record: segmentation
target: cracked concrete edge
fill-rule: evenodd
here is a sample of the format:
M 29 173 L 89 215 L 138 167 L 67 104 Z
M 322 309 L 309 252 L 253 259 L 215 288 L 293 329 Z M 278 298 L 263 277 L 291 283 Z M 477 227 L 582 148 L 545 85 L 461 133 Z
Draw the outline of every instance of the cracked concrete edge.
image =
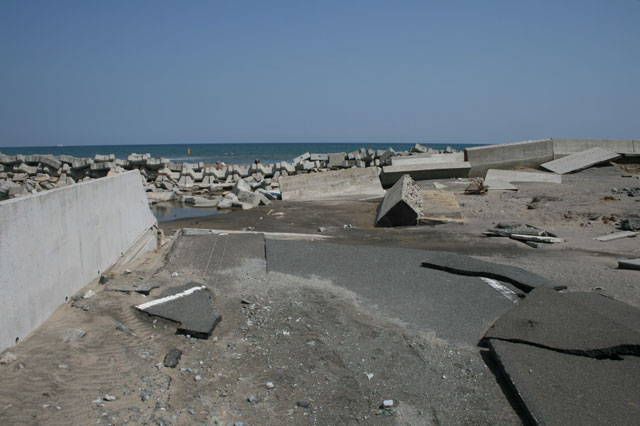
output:
M 181 228 L 181 236 L 211 235 L 215 234 L 219 235 L 230 234 L 264 234 L 265 239 L 288 240 L 303 240 L 326 239 L 330 239 L 334 237 L 325 235 L 298 233 L 274 232 L 253 231 L 243 230 L 231 230 L 213 229 L 191 228 Z

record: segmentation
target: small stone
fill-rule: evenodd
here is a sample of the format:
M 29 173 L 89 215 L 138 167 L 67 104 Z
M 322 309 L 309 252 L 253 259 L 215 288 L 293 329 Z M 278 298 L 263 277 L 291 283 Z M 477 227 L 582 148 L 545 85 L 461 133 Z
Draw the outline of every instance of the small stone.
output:
M 16 355 L 10 352 L 5 352 L 0 358 L 0 364 L 5 365 L 17 360 L 18 359 Z
M 247 399 L 248 402 L 251 403 L 257 403 L 258 401 L 257 397 L 254 395 L 249 395 L 249 397 Z
M 383 408 L 387 409 L 393 407 L 394 403 L 395 402 L 391 399 L 387 400 L 384 400 L 381 406 L 381 408 Z
M 319 228 L 318 226 L 318 232 L 322 233 L 327 231 L 327 228 L 325 227 L 320 226 Z
M 365 373 L 365 374 L 369 381 L 370 380 L 373 378 L 374 374 L 372 373 Z
M 177 272 L 173 272 L 171 275 L 172 278 L 175 278 L 179 276 L 179 273 Z
M 78 329 L 67 329 L 64 334 L 63 338 L 63 342 L 67 342 L 71 340 L 77 341 L 78 340 L 82 339 L 86 334 L 86 332 L 82 330 Z
M 83 297 L 85 299 L 87 299 L 95 295 L 95 292 L 92 290 L 90 290 L 86 292 Z
M 106 394 L 103 399 L 106 401 L 115 401 L 117 399 L 116 396 L 108 394 Z
M 132 334 L 131 330 L 127 326 L 122 323 L 119 322 L 116 327 L 116 330 L 118 330 L 128 334 Z
M 164 366 L 170 368 L 174 368 L 177 366 L 182 354 L 182 352 L 178 349 L 174 348 L 165 355 L 164 362 Z
M 129 269 L 125 269 L 124 274 L 127 275 L 131 274 L 133 272 Z
M 307 401 L 297 401 L 296 404 L 297 406 L 302 408 L 309 409 L 311 408 L 311 403 Z
M 202 378 L 200 375 L 196 375 L 194 378 L 195 381 L 199 381 L 203 379 Z
M 99 284 L 105 285 L 104 284 L 110 279 L 107 276 L 103 275 L 101 275 L 99 280 Z
M 271 389 L 275 388 L 275 384 L 274 386 L 273 382 L 268 382 L 266 383 L 266 387 L 267 389 Z
M 66 364 L 59 364 L 58 367 L 60 369 L 67 369 L 70 367 Z

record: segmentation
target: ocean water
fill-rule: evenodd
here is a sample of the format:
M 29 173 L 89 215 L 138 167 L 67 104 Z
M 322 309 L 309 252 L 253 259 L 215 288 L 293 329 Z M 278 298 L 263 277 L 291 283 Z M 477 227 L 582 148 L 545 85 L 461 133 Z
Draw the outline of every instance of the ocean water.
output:
M 149 153 L 153 157 L 163 157 L 175 162 L 198 162 L 213 163 L 220 161 L 229 164 L 249 164 L 258 159 L 263 163 L 273 163 L 281 161 L 290 161 L 297 156 L 306 152 L 315 153 L 346 152 L 354 151 L 360 148 L 383 149 L 390 147 L 398 151 L 409 150 L 413 144 L 409 143 L 363 143 L 249 143 L 181 144 L 131 145 L 58 146 L 40 147 L 0 147 L 0 152 L 7 155 L 24 154 L 48 154 L 59 155 L 64 154 L 79 157 L 93 157 L 97 154 L 115 154 L 116 158 L 125 159 L 132 153 L 144 154 Z M 465 144 L 433 144 L 421 143 L 434 149 L 443 149 L 447 146 L 460 150 L 473 145 Z

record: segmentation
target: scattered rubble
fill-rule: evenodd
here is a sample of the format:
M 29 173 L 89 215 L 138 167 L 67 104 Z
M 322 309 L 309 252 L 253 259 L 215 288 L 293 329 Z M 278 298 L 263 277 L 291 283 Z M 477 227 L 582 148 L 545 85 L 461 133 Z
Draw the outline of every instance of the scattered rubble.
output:
M 487 192 L 488 188 L 487 185 L 486 187 L 482 178 L 474 178 L 469 185 L 465 188 L 464 193 L 468 195 L 470 195 L 483 194 Z

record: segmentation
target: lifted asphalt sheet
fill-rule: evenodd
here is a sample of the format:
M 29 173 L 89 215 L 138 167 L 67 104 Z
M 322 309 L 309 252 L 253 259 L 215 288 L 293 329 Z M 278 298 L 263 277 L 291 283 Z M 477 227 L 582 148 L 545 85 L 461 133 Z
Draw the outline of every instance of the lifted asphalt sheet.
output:
M 365 304 L 371 304 L 386 315 L 394 317 L 427 331 L 435 331 L 438 337 L 459 343 L 475 345 L 491 323 L 512 307 L 513 303 L 478 278 L 455 275 L 446 272 L 420 267 L 428 252 L 423 250 L 366 246 L 358 246 L 320 242 L 296 241 L 279 241 L 266 239 L 267 270 L 305 277 L 314 276 L 332 281 L 334 284 L 355 292 Z
M 594 293 L 559 293 L 543 287 L 532 291 L 520 305 L 501 317 L 487 333 L 485 339 L 493 354 L 533 423 L 551 425 L 637 424 L 640 413 L 640 336 L 637 331 L 640 325 L 640 310 L 625 304 Z

